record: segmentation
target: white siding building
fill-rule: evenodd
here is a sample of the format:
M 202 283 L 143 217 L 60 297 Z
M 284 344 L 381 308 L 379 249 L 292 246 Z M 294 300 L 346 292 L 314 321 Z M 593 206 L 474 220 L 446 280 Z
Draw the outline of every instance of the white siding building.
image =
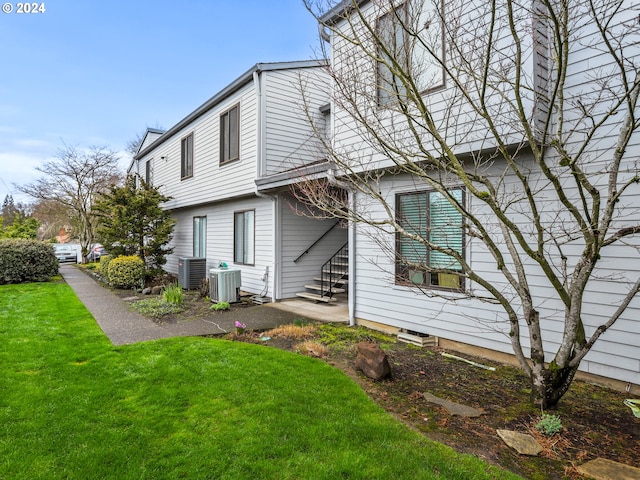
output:
M 292 261 L 313 243 L 332 223 L 306 219 L 293 213 L 295 201 L 289 194 L 289 186 L 298 176 L 298 167 L 319 162 L 317 141 L 305 116 L 305 107 L 314 117 L 324 118 L 320 108 L 328 103 L 328 80 L 322 61 L 257 64 L 166 132 L 149 129 L 128 172 L 150 181 L 173 199 L 165 205 L 177 222 L 172 245 L 175 249 L 164 268 L 171 273 L 178 274 L 178 259 L 184 257 L 206 257 L 208 268 L 215 268 L 223 261 L 231 268 L 241 269 L 242 291 L 277 300 L 294 296 L 310 281 L 327 258 L 323 257 L 346 241 L 346 232 L 338 229 L 328 236 L 304 260 Z
M 331 46 L 332 74 L 339 84 L 332 102 L 333 149 L 349 161 L 350 171 L 379 171 L 374 192 L 396 211 L 391 215 L 411 214 L 411 202 L 419 198 L 423 209 L 433 209 L 437 199 L 429 182 L 391 168 L 411 158 L 381 147 L 372 130 L 401 150 L 424 160 L 427 151 L 442 152 L 441 144 L 431 135 L 412 132 L 405 118 L 389 101 L 389 90 L 403 96 L 406 87 L 393 78 L 379 59 L 387 55 L 373 45 L 372 34 L 361 28 L 363 19 L 380 30 L 394 14 L 391 5 L 409 9 L 421 2 L 388 2 L 362 1 L 341 3 L 321 19 Z M 350 298 L 354 322 L 391 331 L 407 330 L 438 337 L 446 344 L 470 345 L 508 354 L 513 352 L 507 315 L 501 306 L 474 298 L 488 293 L 477 282 L 416 269 L 401 270 L 398 251 L 413 244 L 365 223 L 359 223 L 350 236 Z M 494 54 L 507 81 L 493 83 L 483 105 L 491 118 L 502 120 L 491 126 L 461 94 L 463 84 L 456 84 L 437 62 L 419 62 L 421 70 L 413 75 L 421 92 L 420 101 L 411 99 L 409 108 L 424 109 L 455 154 L 471 163 L 498 151 L 494 127 L 525 172 L 541 209 L 540 213 L 546 226 L 544 252 L 554 251 L 550 231 L 561 232 L 568 216 L 546 176 L 539 169 L 514 110 L 513 69 L 515 54 L 513 38 L 508 35 L 494 39 Z M 569 149 L 585 138 L 589 114 L 597 122 L 602 111 L 592 111 L 580 116 L 581 103 L 605 101 L 595 93 L 607 91 L 593 79 L 598 72 L 616 71 L 612 60 L 597 38 L 595 22 L 575 22 L 576 33 L 568 57 L 569 65 L 564 92 L 569 97 L 562 112 Z M 441 42 L 432 49 L 442 54 L 449 69 L 454 61 L 472 61 L 474 52 L 486 46 L 489 3 L 426 1 L 416 25 Z M 587 338 L 614 313 L 640 275 L 637 234 L 626 241 L 607 248 L 585 291 L 582 316 Z M 552 125 L 542 124 L 549 109 L 551 93 L 546 91 L 554 70 L 549 24 L 529 11 L 528 28 L 519 30 L 522 110 L 539 137 L 546 127 L 551 132 L 561 119 L 559 115 L 552 116 Z M 640 299 L 635 298 L 617 322 L 605 332 L 579 366 L 582 371 L 632 384 L 640 385 Z M 527 262 L 525 273 L 541 318 L 547 359 L 552 359 L 563 338 L 565 307 L 546 275 L 536 262 Z M 617 116 L 603 120 L 606 127 L 596 129 L 596 138 L 582 155 L 584 170 L 606 194 L 606 172 L 595 173 L 613 159 L 626 103 Z M 521 194 L 522 184 L 499 155 L 494 162 L 482 163 L 483 175 L 502 180 L 496 184 L 515 199 L 507 213 L 526 235 L 526 241 L 536 243 L 529 207 Z M 461 232 L 459 251 L 463 259 L 501 292 L 512 297 L 515 310 L 523 308 L 483 241 Z M 460 201 L 477 216 L 507 258 L 509 253 L 499 224 L 484 202 L 451 178 L 450 191 L 458 190 Z M 640 225 L 640 188 L 630 185 L 615 228 Z M 583 249 L 580 240 L 564 241 L 561 254 L 551 254 L 551 268 L 557 271 L 576 264 Z M 354 205 L 374 222 L 386 220 L 388 214 L 370 194 L 350 193 Z M 638 173 L 635 163 L 640 153 L 640 138 L 636 131 L 628 143 L 618 187 Z M 637 11 L 623 7 L 609 27 L 614 32 L 630 33 L 624 26 L 637 23 Z M 639 65 L 640 51 L 636 38 L 624 52 L 629 65 Z M 442 13 L 457 14 L 446 34 L 436 34 Z M 570 175 L 564 177 L 566 195 L 580 206 L 580 190 L 567 181 Z M 452 49 L 453 23 L 457 26 L 459 52 Z M 523 347 L 528 354 L 530 340 L 522 323 Z M 473 93 L 482 89 L 470 82 L 463 85 Z M 399 43 L 403 35 L 396 31 L 388 37 Z M 629 69 L 630 86 L 637 72 Z M 611 91 L 619 93 L 618 84 L 611 84 Z M 435 251 L 420 253 L 434 259 Z M 413 124 L 420 133 L 429 129 Z M 548 159 L 556 153 L 548 147 Z M 437 217 L 429 211 L 427 219 Z M 634 104 L 636 119 L 640 112 Z

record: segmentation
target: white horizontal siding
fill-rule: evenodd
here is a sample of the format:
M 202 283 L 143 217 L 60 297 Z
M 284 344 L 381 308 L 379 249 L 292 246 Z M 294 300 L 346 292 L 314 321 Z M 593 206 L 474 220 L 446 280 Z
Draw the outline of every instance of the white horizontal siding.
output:
M 446 298 L 431 297 L 409 287 L 394 284 L 394 258 L 394 235 L 377 233 L 373 228 L 359 225 L 356 243 L 356 317 L 509 353 L 512 352 L 506 315 L 501 307 L 471 299 L 463 299 L 453 302 Z M 603 268 L 596 269 L 584 297 L 583 319 L 587 335 L 591 334 L 614 313 L 630 286 L 640 275 L 640 259 L 634 246 L 618 245 L 609 249 L 611 254 L 603 264 Z M 640 356 L 640 299 L 636 298 L 619 321 L 595 344 L 582 369 L 586 371 L 607 371 L 610 377 L 636 383 L 640 380 L 638 360 Z M 564 306 L 539 266 L 527 261 L 527 279 L 534 296 L 534 303 L 540 314 L 547 357 L 551 359 L 561 342 L 564 329 Z M 476 241 L 467 243 L 467 257 L 476 271 L 489 280 L 512 299 L 512 305 L 518 310 L 519 301 L 496 268 L 496 262 L 483 245 Z M 396 176 L 382 181 L 380 186 L 383 197 L 393 206 L 395 193 L 421 189 L 412 178 Z M 383 218 L 383 213 L 379 206 L 360 198 L 359 202 L 375 218 Z M 580 252 L 580 245 L 574 244 L 566 250 L 569 266 L 574 265 Z M 529 221 L 527 215 L 512 212 L 511 218 L 524 229 Z M 634 208 L 625 220 L 632 223 L 640 221 L 640 213 Z M 521 327 L 523 347 L 528 348 L 528 333 L 524 323 Z M 504 249 L 500 231 L 494 228 L 495 241 Z M 495 220 L 487 213 L 484 225 L 490 229 Z M 640 204 L 640 193 L 632 197 L 633 203 Z M 478 293 L 483 293 L 477 285 L 467 284 Z M 476 213 L 480 212 L 483 206 L 476 200 Z M 548 204 L 547 208 L 557 210 L 559 206 Z
M 237 201 L 220 202 L 203 207 L 180 210 L 172 213 L 177 222 L 172 243 L 174 250 L 173 254 L 169 256 L 165 269 L 172 273 L 177 274 L 178 268 L 178 258 L 193 256 L 193 216 L 207 216 L 207 243 L 206 247 L 208 268 L 216 268 L 220 262 L 224 262 L 231 268 L 240 269 L 242 278 L 242 290 L 255 294 L 262 293 L 267 296 L 273 294 L 265 287 L 269 284 L 263 280 L 263 275 L 268 268 L 269 272 L 274 272 L 273 255 L 273 208 L 271 200 L 254 197 Z M 234 264 L 234 212 L 243 210 L 255 210 L 255 265 Z
M 282 251 L 280 256 L 281 268 L 281 298 L 294 298 L 296 293 L 305 291 L 304 285 L 316 283 L 313 278 L 320 275 L 321 266 L 331 258 L 347 241 L 347 230 L 338 226 L 331 229 L 336 220 L 311 218 L 298 215 L 292 210 L 291 206 L 296 204 L 295 199 L 286 194 L 280 204 L 280 215 L 281 221 L 280 230 Z M 330 231 L 318 244 L 310 248 L 326 231 Z M 309 253 L 304 255 L 295 263 L 296 258 L 302 254 L 309 248 Z
M 250 83 L 173 136 L 140 160 L 141 173 L 144 174 L 144 162 L 149 158 L 154 158 L 153 185 L 162 186 L 161 190 L 167 195 L 173 197 L 167 204 L 167 208 L 175 209 L 250 194 L 255 190 L 255 179 L 257 152 L 257 106 L 254 85 Z M 240 104 L 240 160 L 220 166 L 219 141 L 220 115 L 236 104 Z M 193 177 L 181 179 L 181 140 L 192 132 L 194 137 Z
M 319 124 L 324 121 L 318 107 L 329 102 L 327 74 L 321 66 L 313 68 L 271 71 L 263 73 L 264 90 L 263 97 L 265 112 L 265 167 L 264 176 L 289 170 L 303 164 L 318 160 L 322 156 L 321 150 L 312 128 L 305 115 L 306 108 L 313 117 L 313 121 Z

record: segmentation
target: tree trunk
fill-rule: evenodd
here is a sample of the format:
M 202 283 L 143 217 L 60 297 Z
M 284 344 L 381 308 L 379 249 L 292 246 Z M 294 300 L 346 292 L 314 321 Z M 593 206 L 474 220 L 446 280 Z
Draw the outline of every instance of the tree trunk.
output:
M 538 374 L 532 372 L 531 383 L 531 400 L 534 405 L 544 410 L 555 408 L 560 400 L 569 388 L 577 371 L 577 367 L 559 367 L 554 361 L 548 366 L 541 369 L 534 369 L 533 372 L 541 372 Z

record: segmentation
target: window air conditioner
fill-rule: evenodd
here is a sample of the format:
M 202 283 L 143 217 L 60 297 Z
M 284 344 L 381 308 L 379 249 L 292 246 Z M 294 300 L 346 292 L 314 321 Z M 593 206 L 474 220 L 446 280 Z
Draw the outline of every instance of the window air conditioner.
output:
M 200 286 L 203 279 L 206 279 L 206 258 L 192 257 L 182 257 L 178 259 L 178 284 L 184 289 L 198 289 Z
M 241 270 L 217 269 L 211 269 L 209 278 L 210 294 L 211 301 L 216 303 L 223 302 L 235 303 L 240 301 Z

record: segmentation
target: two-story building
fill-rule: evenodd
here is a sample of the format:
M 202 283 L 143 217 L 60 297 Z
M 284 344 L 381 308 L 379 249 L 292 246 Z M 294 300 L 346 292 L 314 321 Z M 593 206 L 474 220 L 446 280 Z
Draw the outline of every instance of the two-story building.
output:
M 562 351 L 563 339 L 572 334 L 568 317 L 579 314 L 586 342 L 604 326 L 606 330 L 580 364 L 581 371 L 640 385 L 640 302 L 635 293 L 640 270 L 636 229 L 640 223 L 636 160 L 640 152 L 637 119 L 637 71 L 640 55 L 637 38 L 637 13 L 627 4 L 617 8 L 608 3 L 592 10 L 580 2 L 554 16 L 546 12 L 542 3 L 418 1 L 352 1 L 344 1 L 318 18 L 330 48 L 330 68 L 333 85 L 331 158 L 337 185 L 345 185 L 356 224 L 350 236 L 350 294 L 353 321 L 376 328 L 436 336 L 444 346 L 472 346 L 492 351 L 529 357 L 542 343 L 546 360 L 574 354 L 580 342 Z M 602 259 L 592 271 L 584 233 L 591 221 L 610 226 Z M 603 214 L 607 197 L 625 192 L 617 207 L 611 205 L 616 220 L 611 225 Z M 569 298 L 568 289 L 584 273 L 590 276 L 585 288 Z M 540 318 L 540 336 L 531 334 L 527 322 Z M 562 29 L 563 14 L 569 17 L 566 30 Z M 612 241 L 617 234 L 625 235 L 622 242 Z M 597 227 L 586 238 L 600 235 Z M 520 347 L 513 342 L 515 334 L 521 339 Z M 629 301 L 623 313 L 617 310 Z
M 177 222 L 172 243 L 174 250 L 165 267 L 168 272 L 178 274 L 179 258 L 207 258 L 207 270 L 225 263 L 229 268 L 241 270 L 241 290 L 272 300 L 294 297 L 305 289 L 305 284 L 313 284 L 323 263 L 346 243 L 346 231 L 331 220 L 322 220 L 302 215 L 294 196 L 289 194 L 289 185 L 301 175 L 318 175 L 327 169 L 319 153 L 318 140 L 306 115 L 312 116 L 316 125 L 328 123 L 328 79 L 323 61 L 299 61 L 276 63 L 258 63 L 168 130 L 148 129 L 128 172 L 139 175 L 173 199 L 165 205 Z

